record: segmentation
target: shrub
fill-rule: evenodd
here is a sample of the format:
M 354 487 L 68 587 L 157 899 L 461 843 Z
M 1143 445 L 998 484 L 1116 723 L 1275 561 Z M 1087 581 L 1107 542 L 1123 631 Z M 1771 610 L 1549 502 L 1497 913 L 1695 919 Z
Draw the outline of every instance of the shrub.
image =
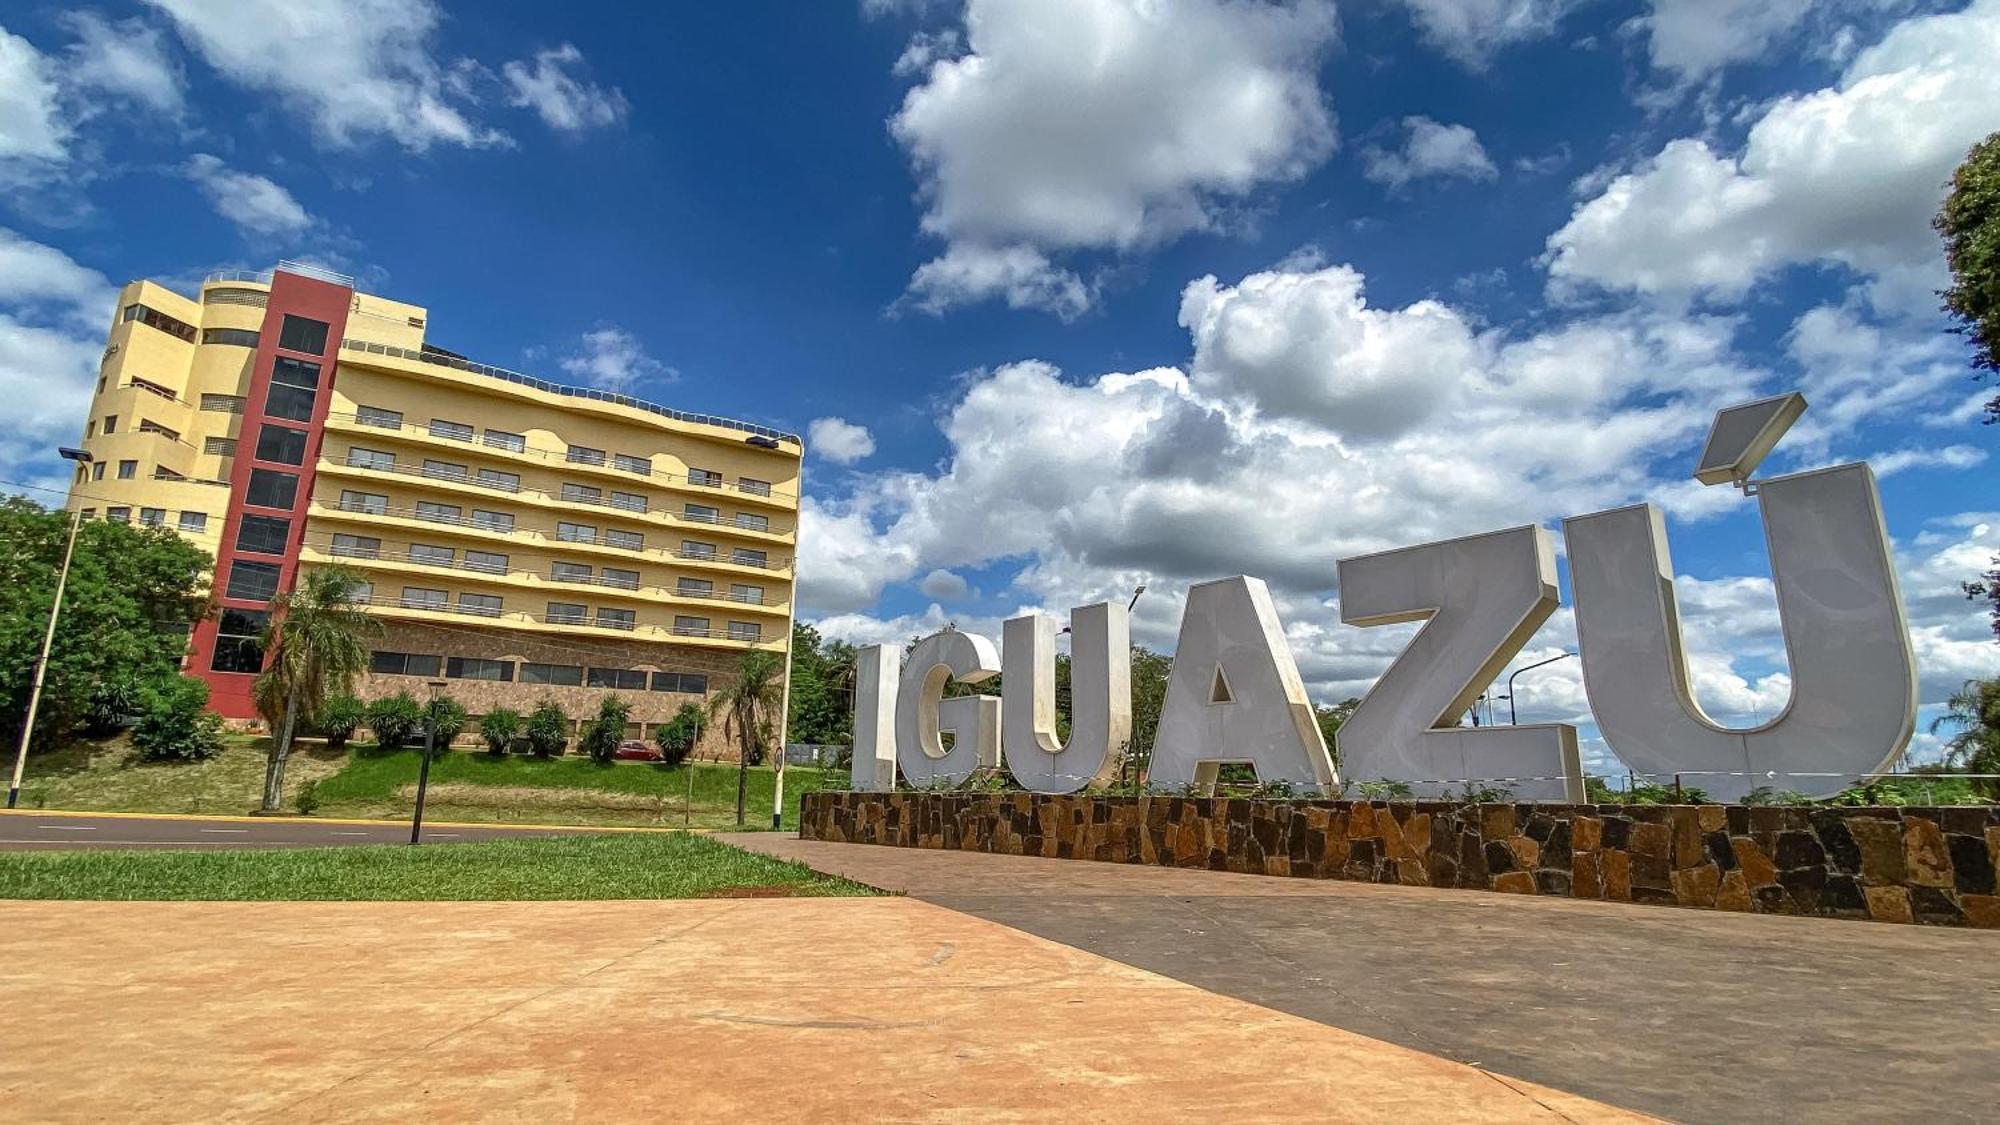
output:
M 327 748 L 337 751 L 344 749 L 354 733 L 367 719 L 367 706 L 354 696 L 343 694 L 329 698 L 321 708 L 314 727 L 325 737 Z
M 317 792 L 317 780 L 308 780 L 299 789 L 294 799 L 296 809 L 301 816 L 312 816 L 322 804 Z
M 617 695 L 607 695 L 600 702 L 598 713 L 583 729 L 580 739 L 580 749 L 599 765 L 613 764 L 619 744 L 623 739 L 631 705 Z
M 668 722 L 656 730 L 655 741 L 662 755 L 662 762 L 670 767 L 682 765 L 691 754 L 698 738 L 703 714 L 700 705 L 689 703 L 683 705 Z
M 430 700 L 425 708 L 425 718 L 434 733 L 434 750 L 439 752 L 448 749 L 469 724 L 469 716 L 464 706 L 447 695 L 440 695 Z M 423 731 L 421 727 L 416 738 L 421 742 Z
M 403 748 L 422 736 L 425 714 L 423 706 L 409 692 L 401 692 L 372 702 L 366 708 L 367 724 L 372 731 L 379 746 L 386 750 L 395 750 Z
M 133 741 L 143 759 L 158 761 L 197 761 L 213 757 L 223 749 L 222 718 L 206 709 L 209 693 L 207 684 L 197 677 L 178 676 L 142 693 L 139 720 L 133 731 Z
M 523 718 L 519 712 L 503 707 L 497 707 L 487 713 L 480 721 L 480 733 L 486 744 L 489 754 L 497 757 L 506 755 L 513 741 L 522 734 Z
M 145 693 L 138 684 L 129 679 L 105 680 L 92 689 L 84 715 L 84 732 L 92 737 L 104 737 L 114 733 L 126 725 L 128 719 L 142 711 L 145 701 Z
M 523 727 L 523 736 L 535 757 L 545 759 L 560 755 L 563 751 L 569 734 L 570 724 L 568 716 L 561 706 L 552 700 L 544 700 L 528 716 Z

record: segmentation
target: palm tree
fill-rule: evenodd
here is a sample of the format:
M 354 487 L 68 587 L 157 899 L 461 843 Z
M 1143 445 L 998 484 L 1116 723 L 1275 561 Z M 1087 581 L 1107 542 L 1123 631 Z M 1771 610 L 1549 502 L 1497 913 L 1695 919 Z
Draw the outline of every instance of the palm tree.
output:
M 1944 714 L 1930 724 L 1933 734 L 1941 727 L 1958 726 L 1957 732 L 1945 742 L 1945 764 L 1977 774 L 2000 773 L 2000 678 L 1984 680 L 1969 680 L 1949 698 Z M 1974 790 L 1989 796 L 2000 795 L 2000 785 L 1990 780 L 1972 782 Z
M 709 698 L 708 709 L 711 719 L 723 718 L 726 726 L 733 725 L 739 742 L 739 772 L 736 806 L 737 825 L 745 825 L 748 762 L 758 744 L 760 723 L 764 715 L 775 712 L 781 705 L 784 676 L 783 660 L 780 655 L 766 651 L 751 651 L 742 656 L 735 681 Z
M 256 707 L 275 732 L 268 758 L 262 810 L 274 813 L 282 808 L 284 770 L 299 723 L 311 723 L 329 698 L 349 692 L 355 677 L 369 665 L 370 640 L 381 633 L 381 623 L 357 606 L 352 593 L 362 577 L 351 568 L 335 564 L 304 573 L 293 591 L 279 593 L 270 603 L 270 619 L 262 639 L 266 664 L 253 688 Z

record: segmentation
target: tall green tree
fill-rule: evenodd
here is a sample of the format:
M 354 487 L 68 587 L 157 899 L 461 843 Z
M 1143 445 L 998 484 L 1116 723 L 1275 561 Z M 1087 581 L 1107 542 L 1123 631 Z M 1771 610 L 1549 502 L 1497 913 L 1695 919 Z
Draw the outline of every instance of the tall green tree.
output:
M 726 730 L 732 730 L 739 743 L 739 772 L 736 805 L 736 819 L 739 826 L 745 824 L 747 792 L 747 770 L 774 715 L 781 706 L 785 667 L 782 656 L 766 651 L 752 651 L 743 654 L 733 681 L 709 697 L 708 710 L 711 720 L 724 722 Z
M 848 744 L 852 738 L 852 696 L 856 649 L 843 641 L 824 641 L 811 624 L 797 623 L 794 630 L 792 661 L 792 692 L 787 741 L 823 745 Z
M 1314 709 L 1316 722 L 1337 770 L 1343 764 L 1337 742 L 1337 732 L 1358 707 L 1361 700 L 1351 697 L 1333 705 L 1316 705 Z
M 192 625 L 206 612 L 210 556 L 170 530 L 88 520 L 81 526 L 45 680 L 33 741 L 43 747 L 62 741 L 90 722 L 132 713 L 145 692 L 161 687 L 178 675 Z M 21 496 L 0 497 L 0 699 L 9 740 L 18 738 L 37 656 L 47 624 L 70 521 L 66 513 L 49 511 Z
M 1947 702 L 1945 713 L 1930 725 L 1933 732 L 1944 726 L 1957 726 L 1957 731 L 1945 744 L 1945 763 L 1978 774 L 2000 774 L 2000 678 L 1967 681 Z M 1973 783 L 1975 790 L 1990 798 L 2000 795 L 2000 783 L 1986 780 Z
M 1969 338 L 1973 346 L 1972 365 L 1985 379 L 2000 371 L 2000 133 L 1994 133 L 1973 147 L 1954 175 L 1947 195 L 1932 225 L 1942 237 L 1953 284 L 1942 293 L 1944 310 L 1958 323 L 1953 330 Z M 1987 403 L 1987 423 L 2000 422 L 2000 393 Z
M 369 666 L 371 640 L 381 633 L 382 625 L 354 602 L 353 592 L 362 577 L 351 568 L 336 564 L 304 572 L 292 591 L 279 593 L 270 603 L 271 617 L 263 638 L 264 669 L 253 686 L 253 700 L 275 734 L 268 756 L 262 811 L 276 812 L 282 809 L 284 771 L 299 724 L 313 722 L 328 698 L 350 692 L 355 677 Z

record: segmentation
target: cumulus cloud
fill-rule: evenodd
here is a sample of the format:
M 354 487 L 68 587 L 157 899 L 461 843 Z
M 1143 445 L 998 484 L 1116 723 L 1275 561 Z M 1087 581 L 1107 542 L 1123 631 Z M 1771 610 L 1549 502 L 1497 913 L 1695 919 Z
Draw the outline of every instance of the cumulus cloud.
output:
M 301 234 L 313 225 L 312 217 L 285 188 L 266 177 L 228 168 L 221 159 L 211 154 L 197 154 L 189 159 L 183 169 L 187 177 L 194 182 L 216 211 L 246 234 L 270 238 L 283 238 Z
M 965 597 L 969 590 L 968 582 L 960 575 L 947 569 L 934 569 L 918 583 L 918 589 L 924 596 L 945 601 L 950 601 Z
M 872 454 L 876 447 L 872 434 L 867 428 L 838 417 L 824 417 L 812 420 L 808 428 L 808 444 L 814 454 L 836 464 L 846 465 L 854 463 Z
M 678 377 L 677 371 L 648 354 L 642 342 L 631 332 L 614 324 L 603 324 L 583 334 L 574 348 L 559 359 L 559 366 L 565 372 L 591 385 L 613 391 L 629 392 L 642 381 L 670 381 Z
M 1227 209 L 1264 185 L 1300 178 L 1333 151 L 1334 118 L 1315 81 L 1315 66 L 1338 29 L 1332 6 L 1319 0 L 1253 5 L 1210 0 L 1158 5 L 1129 0 L 971 0 L 964 15 L 961 55 L 942 57 L 935 35 L 911 46 L 928 67 L 889 123 L 918 176 L 926 233 L 946 241 L 946 251 L 914 276 L 909 297 L 929 311 L 990 297 L 1072 316 L 1090 303 L 1093 289 L 1053 256 L 1088 250 L 1134 251 L 1223 223 Z
M 1392 190 L 1401 189 L 1415 180 L 1431 177 L 1489 180 L 1497 177 L 1497 170 L 1472 129 L 1464 125 L 1444 124 L 1423 116 L 1411 116 L 1402 121 L 1406 136 L 1401 148 L 1393 150 L 1371 147 L 1363 152 L 1363 174 L 1369 180 L 1386 185 Z
M 1645 33 L 1652 67 L 1673 72 L 1680 83 L 1695 82 L 1731 64 L 1757 59 L 1802 21 L 1815 4 L 1815 0 L 1650 0 L 1648 12 L 1636 22 Z
M 501 77 L 509 89 L 509 105 L 532 108 L 549 127 L 564 132 L 578 132 L 594 127 L 609 126 L 624 119 L 628 106 L 623 93 L 615 87 L 607 89 L 575 78 L 568 70 L 584 61 L 581 51 L 573 45 L 566 43 L 557 48 L 537 52 L 531 60 L 514 60 L 503 65 Z
M 9 403 L 9 423 L 0 434 L 0 476 L 58 490 L 68 485 L 63 463 L 52 458 L 53 445 L 75 441 L 80 433 L 115 303 L 116 288 L 98 271 L 78 263 L 62 252 L 0 227 L 0 398 Z M 36 497 L 47 504 L 57 498 L 44 492 Z
M 16 174 L 37 164 L 45 165 L 65 159 L 70 129 L 61 115 L 54 66 L 28 41 L 0 27 L 0 169 L 10 169 Z
M 162 32 L 141 19 L 128 19 L 114 22 L 91 10 L 67 12 L 61 22 L 77 38 L 67 51 L 66 82 L 74 89 L 117 99 L 124 99 L 169 117 L 180 117 L 185 109 L 184 79 L 179 64 L 169 56 Z
M 1580 5 L 1583 0 L 1399 0 L 1427 43 L 1460 62 L 1476 68 L 1485 66 L 1498 51 L 1510 45 L 1550 36 L 1569 12 Z
M 1592 287 L 1652 294 L 1705 294 L 1722 300 L 1740 297 L 1758 280 L 1788 265 L 1836 262 L 1878 278 L 1873 297 L 1902 307 L 1943 280 L 1935 236 L 1928 227 L 1950 173 L 1971 144 L 2000 126 L 2000 69 L 1991 62 L 2000 49 L 2000 0 L 1980 0 L 1961 12 L 1905 20 L 1853 60 L 1833 87 L 1778 99 L 1755 120 L 1739 153 L 1719 152 L 1706 139 L 1675 139 L 1636 169 L 1608 180 L 1546 243 L 1551 285 L 1556 294 Z

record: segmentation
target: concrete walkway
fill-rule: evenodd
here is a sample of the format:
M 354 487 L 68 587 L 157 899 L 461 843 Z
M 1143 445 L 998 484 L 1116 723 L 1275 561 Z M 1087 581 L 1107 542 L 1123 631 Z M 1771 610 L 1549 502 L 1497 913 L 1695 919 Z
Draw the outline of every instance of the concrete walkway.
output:
M 9 1121 L 1029 1121 L 1305 1119 L 1507 1122 L 1631 1119 L 1622 1111 L 1215 994 L 999 925 L 908 898 L 542 903 L 0 903 L 0 1095 Z
M 798 840 L 776 835 L 718 837 L 933 902 L 1223 993 L 1344 1029 L 1662 1116 L 1694 1121 L 1992 1120 L 2000 1092 L 2000 933 L 1715 912 Z

